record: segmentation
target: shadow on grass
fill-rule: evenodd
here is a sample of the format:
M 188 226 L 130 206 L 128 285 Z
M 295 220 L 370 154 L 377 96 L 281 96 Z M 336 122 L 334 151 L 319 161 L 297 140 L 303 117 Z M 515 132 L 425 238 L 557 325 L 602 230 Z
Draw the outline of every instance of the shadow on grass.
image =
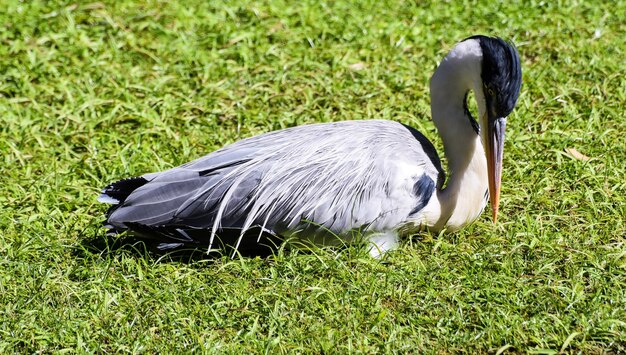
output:
M 137 235 L 124 233 L 116 235 L 107 235 L 103 229 L 97 228 L 90 237 L 85 233 L 78 246 L 74 248 L 73 255 L 82 258 L 102 258 L 117 257 L 122 255 L 150 260 L 156 262 L 172 262 L 189 263 L 241 257 L 248 258 L 279 259 L 290 253 L 314 254 L 330 252 L 335 255 L 347 253 L 356 257 L 362 254 L 370 254 L 368 249 L 372 246 L 364 236 L 364 232 L 359 229 L 352 230 L 352 236 L 346 240 L 328 231 L 328 235 L 320 241 L 321 245 L 306 239 L 301 239 L 296 236 L 285 238 L 261 231 L 260 227 L 251 227 L 240 240 L 240 230 L 233 229 L 229 230 L 225 229 L 215 239 L 210 254 L 208 244 L 209 236 L 207 230 L 186 230 L 191 239 L 200 242 L 189 243 L 173 248 L 166 249 L 160 248 L 164 243 L 175 244 L 176 240 L 165 240 L 161 237 L 155 237 L 147 234 Z M 422 242 L 421 237 L 417 235 L 408 239 L 412 242 Z M 235 251 L 234 245 L 238 245 Z
M 199 243 L 189 244 L 171 249 L 163 250 L 158 247 L 161 242 L 127 234 L 123 234 L 111 236 L 104 233 L 98 233 L 92 236 L 84 238 L 74 250 L 73 254 L 77 257 L 91 257 L 98 256 L 103 258 L 111 256 L 123 254 L 138 258 L 148 258 L 158 262 L 173 262 L 190 263 L 200 261 L 207 261 L 220 259 L 226 257 L 256 257 L 267 258 L 276 254 L 284 246 L 281 238 L 270 235 L 263 235 L 257 243 L 258 233 L 245 234 L 243 240 L 253 241 L 255 242 L 242 243 L 235 253 L 234 248 L 227 243 L 231 238 L 219 244 L 219 250 L 213 250 L 208 254 L 208 244 Z

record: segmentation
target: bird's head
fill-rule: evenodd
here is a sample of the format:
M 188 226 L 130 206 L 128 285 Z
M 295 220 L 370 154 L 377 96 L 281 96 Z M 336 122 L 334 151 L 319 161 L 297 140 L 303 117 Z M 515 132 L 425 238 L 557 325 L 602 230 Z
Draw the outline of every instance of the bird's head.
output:
M 490 199 L 494 223 L 496 223 L 499 203 L 501 177 L 505 130 L 507 116 L 511 113 L 519 97 L 522 79 L 521 66 L 519 56 L 515 47 L 501 39 L 483 36 L 474 36 L 467 39 L 474 39 L 479 42 L 482 52 L 482 60 L 481 75 L 485 104 L 485 111 L 479 119 L 482 128 L 480 132 L 487 159 Z

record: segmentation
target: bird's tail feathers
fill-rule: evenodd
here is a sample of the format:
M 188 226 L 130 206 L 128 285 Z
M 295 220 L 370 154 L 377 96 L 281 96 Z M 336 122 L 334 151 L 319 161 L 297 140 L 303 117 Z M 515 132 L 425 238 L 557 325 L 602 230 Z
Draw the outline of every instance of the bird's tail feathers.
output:
M 98 198 L 98 201 L 104 203 L 117 205 L 123 203 L 126 198 L 135 190 L 149 182 L 143 177 L 134 177 L 120 180 L 116 182 L 110 184 L 103 189 L 101 194 Z

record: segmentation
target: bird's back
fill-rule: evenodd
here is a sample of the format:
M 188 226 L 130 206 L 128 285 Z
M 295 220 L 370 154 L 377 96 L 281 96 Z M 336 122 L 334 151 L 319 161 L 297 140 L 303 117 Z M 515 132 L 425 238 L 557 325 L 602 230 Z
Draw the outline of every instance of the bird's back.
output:
M 397 228 L 426 205 L 434 191 L 444 180 L 438 157 L 429 141 L 413 129 L 393 121 L 369 120 L 306 125 L 268 133 L 242 140 L 177 168 L 115 183 L 108 186 L 101 197 L 108 202 L 118 202 L 109 211 L 107 222 L 112 231 L 135 230 L 149 228 L 158 234 L 172 234 L 187 233 L 188 238 L 196 240 L 205 234 L 207 241 L 222 230 L 246 231 L 255 226 L 275 235 L 316 235 L 328 233 L 341 235 L 355 229 L 381 231 Z M 194 236 L 190 237 L 188 230 L 193 230 Z

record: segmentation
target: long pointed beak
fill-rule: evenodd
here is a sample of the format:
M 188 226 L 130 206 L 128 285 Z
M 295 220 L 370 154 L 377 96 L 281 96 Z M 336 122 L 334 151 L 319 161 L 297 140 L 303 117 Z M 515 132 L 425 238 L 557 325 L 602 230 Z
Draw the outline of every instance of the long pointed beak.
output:
M 504 144 L 506 122 L 506 118 L 498 118 L 490 122 L 487 126 L 487 162 L 488 174 L 489 192 L 492 211 L 493 223 L 497 223 L 497 217 L 499 205 L 502 167 Z

